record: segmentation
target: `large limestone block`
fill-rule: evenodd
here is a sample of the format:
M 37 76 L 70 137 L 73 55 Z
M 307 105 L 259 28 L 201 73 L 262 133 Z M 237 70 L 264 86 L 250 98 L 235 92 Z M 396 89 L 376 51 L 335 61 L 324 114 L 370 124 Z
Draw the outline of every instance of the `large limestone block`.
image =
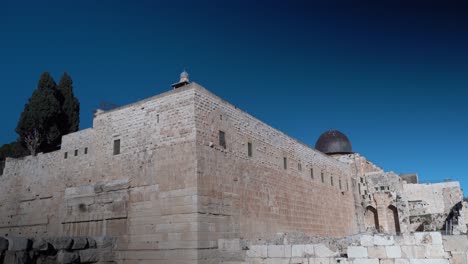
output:
M 285 246 L 283 245 L 268 245 L 268 257 L 275 258 L 281 258 L 285 257 Z
M 444 236 L 443 239 L 443 245 L 446 251 L 457 252 L 468 252 L 468 237 L 465 235 L 458 235 L 456 236 Z
M 426 253 L 425 254 L 426 258 L 432 259 L 443 258 L 447 258 L 449 257 L 448 253 L 444 251 L 444 249 L 442 245 L 425 245 L 426 249 Z
M 375 258 L 367 259 L 368 258 L 364 259 L 357 258 L 352 261 L 353 264 L 379 264 L 379 259 Z
M 63 237 L 55 237 L 47 239 L 48 242 L 57 250 L 69 250 L 71 247 L 73 243 L 73 239 L 71 237 L 65 236 Z
M 376 234 L 375 236 L 374 234 L 374 241 L 373 241 L 376 246 L 387 246 L 394 245 L 394 238 L 393 236 L 381 235 Z
M 305 245 L 292 245 L 292 257 L 303 257 L 305 254 Z
M 369 247 L 374 246 L 374 237 L 371 235 L 362 235 L 360 238 L 360 242 L 361 246 L 364 246 Z
M 405 258 L 412 259 L 410 258 L 415 258 L 419 259 L 421 258 L 425 258 L 426 253 L 426 249 L 425 246 L 421 245 L 405 245 L 400 247 L 402 252 L 402 257 Z
M 438 245 L 442 245 L 442 237 L 440 233 L 438 232 L 416 232 L 418 233 L 414 233 L 415 243 L 415 244 L 419 245 L 420 244 L 427 244 Z
M 465 252 L 455 252 L 457 253 L 452 252 L 452 257 L 450 261 L 451 264 L 464 264 L 468 263 L 467 253 Z
M 387 258 L 401 258 L 402 254 L 400 246 L 386 246 L 385 248 L 386 250 Z
M 409 260 L 407 259 L 395 259 L 395 264 L 409 264 Z
M 308 259 L 306 258 L 293 258 L 295 257 L 291 258 L 289 263 L 292 264 L 309 264 Z
M 410 264 L 449 264 L 449 261 L 446 259 L 411 259 L 410 262 Z
M 288 258 L 268 258 L 265 263 L 268 264 L 289 264 L 290 259 Z
M 219 250 L 226 251 L 240 251 L 241 249 L 240 239 L 230 239 L 232 240 L 224 239 L 218 239 L 218 246 Z
M 6 251 L 8 248 L 9 243 L 8 240 L 2 237 L 0 237 L 0 252 Z
M 84 249 L 86 250 L 82 250 L 78 251 L 79 256 L 82 263 L 93 263 L 99 261 L 99 250 L 97 249 Z
M 309 264 L 332 264 L 331 260 L 328 258 L 322 258 L 318 257 L 320 258 L 309 258 Z
M 247 257 L 254 258 L 265 258 L 268 256 L 267 251 L 268 253 L 267 246 L 265 245 L 253 245 L 251 246 L 250 246 L 246 253 Z
M 395 262 L 395 260 L 393 259 L 382 259 L 381 261 L 380 259 L 380 264 L 394 264 Z
M 339 252 L 338 251 L 334 251 L 322 244 L 317 244 L 315 245 L 314 246 L 314 253 L 316 257 L 322 258 L 326 258 L 339 256 Z
M 61 250 L 60 250 L 57 255 L 57 262 L 63 264 L 70 264 L 78 262 L 79 258 L 79 257 L 78 253 L 74 252 L 69 252 Z
M 86 237 L 74 237 L 73 240 L 72 250 L 84 249 L 88 246 L 88 242 Z
M 47 251 L 49 249 L 49 245 L 50 245 L 46 240 L 42 238 L 38 238 L 33 241 L 32 247 L 34 250 L 41 251 Z
M 349 246 L 347 249 L 347 254 L 349 258 L 367 258 L 368 256 L 368 251 L 366 247 L 360 246 Z
M 23 251 L 28 250 L 31 246 L 32 245 L 31 240 L 21 237 L 8 237 L 9 242 L 8 246 L 8 250 L 11 251 Z
M 387 256 L 386 250 L 384 246 L 378 246 L 374 247 L 368 247 L 368 257 L 371 258 L 386 258 Z

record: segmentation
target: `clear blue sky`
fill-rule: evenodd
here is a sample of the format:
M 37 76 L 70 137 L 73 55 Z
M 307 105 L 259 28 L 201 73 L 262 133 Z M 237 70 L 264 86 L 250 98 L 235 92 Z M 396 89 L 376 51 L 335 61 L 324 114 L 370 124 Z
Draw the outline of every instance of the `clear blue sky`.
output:
M 0 143 L 6 143 L 16 139 L 15 129 L 17 121 L 42 72 L 50 71 L 57 82 L 65 70 L 74 80 L 75 92 L 81 103 L 81 129 L 92 126 L 92 112 L 103 100 L 123 105 L 169 90 L 183 68 L 187 68 L 192 80 L 263 121 L 312 146 L 320 134 L 329 128 L 338 129 L 348 135 L 355 150 L 386 169 L 399 173 L 418 172 L 422 181 L 442 181 L 445 177 L 459 180 L 468 191 L 468 121 L 468 7 L 454 2 L 403 4 L 398 1 L 277 1 L 198 1 L 22 1 L 2 0 L 0 11 L 0 82 L 1 92 L 0 117 L 2 121 Z

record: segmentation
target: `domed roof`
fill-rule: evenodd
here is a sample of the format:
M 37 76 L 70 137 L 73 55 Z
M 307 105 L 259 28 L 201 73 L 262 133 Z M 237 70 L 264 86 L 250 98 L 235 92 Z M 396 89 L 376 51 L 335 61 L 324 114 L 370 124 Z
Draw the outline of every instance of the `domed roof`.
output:
M 180 74 L 180 78 L 189 78 L 189 76 L 188 72 L 184 69 L 184 71 Z
M 345 154 L 352 153 L 352 146 L 350 141 L 347 136 L 339 131 L 335 130 L 328 130 L 320 136 L 316 143 L 315 148 L 320 151 L 326 154 Z

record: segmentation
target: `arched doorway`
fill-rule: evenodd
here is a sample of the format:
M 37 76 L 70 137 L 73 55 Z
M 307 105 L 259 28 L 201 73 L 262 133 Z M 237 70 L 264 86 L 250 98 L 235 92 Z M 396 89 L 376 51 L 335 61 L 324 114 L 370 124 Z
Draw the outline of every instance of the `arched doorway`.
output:
M 392 234 L 398 234 L 400 233 L 400 229 L 399 220 L 398 211 L 396 207 L 392 205 L 389 205 L 387 208 L 386 212 L 387 214 L 388 232 Z
M 366 229 L 372 229 L 376 231 L 379 231 L 379 223 L 377 210 L 373 207 L 371 206 L 367 206 L 366 208 L 365 217 Z

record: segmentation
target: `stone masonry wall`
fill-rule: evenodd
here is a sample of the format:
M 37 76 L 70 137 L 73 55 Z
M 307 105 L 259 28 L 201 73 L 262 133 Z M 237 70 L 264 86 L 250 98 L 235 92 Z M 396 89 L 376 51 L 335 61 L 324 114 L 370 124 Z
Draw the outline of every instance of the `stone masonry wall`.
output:
M 203 88 L 196 87 L 196 112 L 199 208 L 201 224 L 206 225 L 210 232 L 206 234 L 207 245 L 215 245 L 218 238 L 258 238 L 271 236 L 279 232 L 298 231 L 313 235 L 332 236 L 341 236 L 351 234 L 357 230 L 354 220 L 354 201 L 351 189 L 349 166 L 329 157 L 267 125 L 219 98 Z M 225 133 L 226 148 L 221 145 L 219 130 Z M 252 156 L 248 154 L 249 142 L 252 148 Z
M 50 153 L 19 159 L 7 159 L 4 173 L 0 178 L 0 235 L 38 237 L 63 236 L 116 236 L 115 260 L 124 263 L 166 263 L 170 260 L 179 263 L 196 263 L 199 232 L 195 145 L 194 90 L 187 87 L 168 92 L 137 103 L 106 112 L 98 112 L 94 119 L 93 128 L 64 136 L 61 150 Z M 120 140 L 120 153 L 114 155 L 114 140 Z
M 221 246 L 219 250 L 225 259 L 220 263 L 255 264 L 333 264 L 337 263 L 342 264 L 448 264 L 468 264 L 468 238 L 464 236 L 443 236 L 436 232 L 423 232 L 401 236 L 367 235 L 355 236 L 327 243 L 305 243 L 298 244 L 290 243 L 286 240 L 275 243 L 269 243 L 259 244 L 254 241 L 233 240 L 218 242 Z

